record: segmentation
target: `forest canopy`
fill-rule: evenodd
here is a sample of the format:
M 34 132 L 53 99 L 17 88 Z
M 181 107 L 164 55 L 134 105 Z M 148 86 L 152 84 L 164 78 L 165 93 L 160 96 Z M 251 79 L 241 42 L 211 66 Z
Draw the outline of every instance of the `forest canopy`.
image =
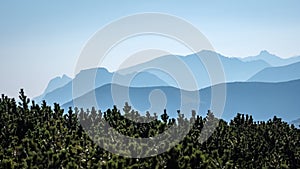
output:
M 0 99 L 0 168 L 123 168 L 224 168 L 300 168 L 300 130 L 275 116 L 267 121 L 255 121 L 251 115 L 238 114 L 229 122 L 214 117 L 213 113 L 209 110 L 206 117 L 200 117 L 194 110 L 189 120 L 178 110 L 178 118 L 170 118 L 166 110 L 159 117 L 155 114 L 151 115 L 148 111 L 144 117 L 139 112 L 134 111 L 126 102 L 122 112 L 116 107 L 103 111 L 93 108 L 85 110 L 78 108 L 64 110 L 56 103 L 52 108 L 44 101 L 40 106 L 26 97 L 21 89 L 18 104 L 14 98 L 10 98 L 4 95 Z M 124 135 L 135 138 L 149 138 L 154 137 L 170 128 L 172 125 L 173 129 L 168 133 L 167 139 L 172 140 L 174 136 L 172 132 L 176 133 L 185 131 L 190 128 L 184 139 L 174 146 L 166 144 L 160 145 L 150 141 L 143 143 L 137 148 L 130 143 L 114 139 L 110 134 L 112 128 Z M 117 150 L 125 147 L 124 154 L 128 154 L 136 158 L 131 158 L 112 153 L 102 148 L 103 141 L 107 144 L 111 150 Z M 211 136 L 205 133 L 201 136 L 204 126 L 213 132 Z M 215 123 L 219 123 L 217 128 L 213 128 Z M 140 157 L 150 155 L 150 157 L 142 158 Z M 136 118 L 140 122 L 135 122 Z M 163 149 L 168 149 L 164 153 Z M 150 154 L 158 154 L 153 156 Z

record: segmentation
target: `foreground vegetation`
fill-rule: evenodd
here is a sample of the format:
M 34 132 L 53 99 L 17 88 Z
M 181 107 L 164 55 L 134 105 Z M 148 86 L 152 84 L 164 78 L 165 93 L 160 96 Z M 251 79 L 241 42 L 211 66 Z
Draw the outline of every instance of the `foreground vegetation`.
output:
M 127 105 L 123 108 L 124 117 L 116 107 L 105 112 L 97 111 L 93 109 L 84 111 L 76 108 L 65 113 L 56 103 L 53 109 L 44 102 L 40 106 L 29 100 L 21 89 L 20 96 L 20 103 L 3 95 L 0 101 L 0 168 L 128 168 L 228 168 L 300 168 L 300 130 L 276 117 L 266 122 L 254 122 L 251 116 L 239 114 L 228 123 L 222 120 L 217 120 L 210 111 L 204 119 L 193 112 L 191 118 L 187 119 L 178 111 L 178 119 L 170 119 L 165 111 L 159 119 L 156 115 L 152 116 L 148 113 L 144 117 Z M 186 131 L 188 127 L 192 127 L 189 133 L 179 144 L 165 152 L 152 157 L 142 158 L 137 157 L 149 154 L 170 146 L 166 144 L 162 146 L 150 141 L 144 143 L 137 149 L 130 143 L 118 141 L 111 137 L 109 125 L 122 134 L 137 138 L 150 138 L 156 136 L 172 126 L 176 127 L 168 133 L 167 139 L 172 140 L 173 136 L 172 132 L 176 133 Z M 124 153 L 130 154 L 138 158 L 123 157 L 106 151 L 98 145 L 104 142 L 108 143 L 111 149 L 117 150 L 121 147 L 127 147 Z M 220 123 L 209 138 L 208 133 L 200 136 L 202 130 L 205 125 L 209 131 L 213 131 L 214 123 Z M 142 121 L 153 120 L 149 123 L 138 123 L 128 120 L 125 116 Z M 151 146 L 151 150 L 146 149 Z

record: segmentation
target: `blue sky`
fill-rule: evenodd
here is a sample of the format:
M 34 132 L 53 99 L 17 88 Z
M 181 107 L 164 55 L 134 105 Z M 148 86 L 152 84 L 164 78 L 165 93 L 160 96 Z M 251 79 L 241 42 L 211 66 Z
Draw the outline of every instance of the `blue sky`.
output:
M 142 12 L 160 12 L 174 15 L 186 20 L 198 28 L 209 40 L 217 52 L 229 56 L 242 57 L 256 55 L 262 50 L 266 50 L 281 57 L 288 57 L 300 55 L 300 14 L 299 9 L 300 1 L 294 0 L 279 1 L 273 0 L 252 1 L 248 0 L 241 1 L 237 0 L 218 1 L 214 0 L 204 1 L 149 0 L 99 1 L 85 1 L 71 0 L 65 1 L 53 0 L 49 1 L 37 0 L 17 1 L 0 1 L 0 55 L 1 59 L 0 66 L 0 75 L 1 81 L 0 92 L 16 98 L 20 88 L 25 88 L 26 93 L 31 97 L 41 94 L 51 78 L 65 74 L 73 77 L 74 67 L 81 50 L 89 38 L 100 28 L 121 17 Z

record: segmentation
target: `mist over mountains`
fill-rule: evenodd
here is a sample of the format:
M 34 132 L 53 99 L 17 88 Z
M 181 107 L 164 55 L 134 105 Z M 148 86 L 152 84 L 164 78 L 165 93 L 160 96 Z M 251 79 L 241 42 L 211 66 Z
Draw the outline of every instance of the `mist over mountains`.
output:
M 199 92 L 201 99 L 199 113 L 204 113 L 211 108 L 210 101 L 211 86 L 222 85 L 218 83 L 211 83 L 210 74 L 208 70 L 214 70 L 213 65 L 205 65 L 213 58 L 217 58 L 223 67 L 224 76 L 225 78 L 222 84 L 227 85 L 227 94 L 224 114 L 222 118 L 229 119 L 234 116 L 237 112 L 242 112 L 252 114 L 256 119 L 265 120 L 275 115 L 279 116 L 289 121 L 294 120 L 300 117 L 296 111 L 300 109 L 297 103 L 300 85 L 299 81 L 300 77 L 300 57 L 295 57 L 287 59 L 283 59 L 277 56 L 271 54 L 266 51 L 262 51 L 259 55 L 243 58 L 227 57 L 212 51 L 201 51 L 196 54 L 185 56 L 166 55 L 116 72 L 110 72 L 103 68 L 94 68 L 80 71 L 73 80 L 64 76 L 61 78 L 56 78 L 50 81 L 46 91 L 34 99 L 38 102 L 45 100 L 50 104 L 59 103 L 64 107 L 73 106 L 73 99 L 80 100 L 81 106 L 87 108 L 96 105 L 91 105 L 90 98 L 95 94 L 97 103 L 102 110 L 111 107 L 114 103 L 112 99 L 111 87 L 116 85 L 119 91 L 126 88 L 130 90 L 131 102 L 138 111 L 144 112 L 150 109 L 149 94 L 156 89 L 163 92 L 168 103 L 160 109 L 166 108 L 171 114 L 176 112 L 180 107 L 180 93 Z M 183 85 L 179 84 L 177 79 L 165 70 L 176 70 L 176 66 L 186 66 L 195 79 L 196 88 L 187 88 Z M 160 69 L 142 69 L 151 67 Z M 80 84 L 78 88 L 74 88 L 75 84 Z M 188 74 L 182 74 L 181 76 L 188 76 Z
M 39 96 L 34 99 L 39 101 L 43 99 L 45 99 L 43 98 L 47 95 L 46 94 L 50 93 L 59 88 L 64 86 L 73 80 L 71 79 L 73 78 L 71 78 L 66 75 L 61 76 L 63 77 L 58 77 L 54 78 L 51 80 L 50 81 L 47 86 L 43 93 Z
M 268 67 L 264 69 L 257 73 L 248 80 L 249 81 L 256 82 L 254 81 L 263 82 L 278 82 L 289 81 L 299 79 L 300 75 L 300 62 L 296 62 L 289 65 L 274 67 Z
M 259 55 L 255 56 L 250 56 L 245 58 L 241 58 L 242 61 L 248 61 L 261 60 L 266 62 L 272 66 L 276 67 L 281 66 L 283 66 L 298 62 L 300 62 L 300 58 L 299 56 L 289 57 L 291 58 L 286 58 L 284 59 L 277 56 L 268 52 L 269 51 L 264 50 L 262 51 L 261 51 Z
M 66 108 L 75 106 L 84 108 L 86 109 L 95 106 L 102 110 L 106 110 L 115 104 L 120 109 L 123 107 L 125 102 L 131 102 L 133 109 L 138 110 L 141 114 L 145 114 L 151 107 L 151 101 L 153 102 L 150 97 L 152 91 L 158 90 L 163 92 L 167 104 L 158 104 L 160 108 L 156 108 L 154 112 L 161 114 L 165 108 L 172 117 L 177 117 L 177 110 L 182 110 L 181 102 L 185 102 L 181 98 L 181 96 L 186 97 L 199 94 L 200 98 L 199 103 L 191 102 L 190 107 L 197 107 L 196 104 L 200 105 L 198 111 L 204 117 L 208 110 L 215 112 L 217 117 L 227 120 L 231 119 L 235 116 L 237 112 L 242 113 L 248 113 L 253 115 L 258 120 L 263 120 L 272 118 L 275 115 L 284 119 L 284 120 L 291 121 L 299 117 L 300 104 L 298 104 L 300 97 L 300 80 L 296 80 L 294 81 L 275 83 L 251 82 L 235 82 L 226 84 L 227 89 L 225 102 L 224 113 L 220 114 L 214 110 L 211 104 L 211 91 L 219 86 L 225 84 L 221 84 L 196 91 L 185 91 L 177 88 L 164 86 L 166 87 L 129 87 L 129 99 L 131 100 L 121 99 L 118 103 L 118 98 L 114 100 L 112 96 L 114 95 L 113 92 L 123 91 L 127 89 L 127 87 L 113 84 L 108 84 L 95 89 L 95 91 L 91 91 L 82 96 L 77 98 L 73 101 L 65 103 L 62 107 Z M 181 111 L 189 118 L 192 110 Z M 164 101 L 163 97 L 156 96 L 157 101 Z M 118 96 L 122 97 L 120 93 Z

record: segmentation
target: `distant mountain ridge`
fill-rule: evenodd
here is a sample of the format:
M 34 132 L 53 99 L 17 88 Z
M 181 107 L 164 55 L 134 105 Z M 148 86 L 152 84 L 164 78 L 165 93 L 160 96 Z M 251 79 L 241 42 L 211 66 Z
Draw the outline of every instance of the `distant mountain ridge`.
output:
M 269 66 L 271 66 L 264 61 L 258 60 L 244 62 L 236 58 L 230 58 L 211 51 L 204 50 L 195 54 L 184 56 L 177 56 L 173 55 L 163 56 L 125 69 L 118 72 L 109 72 L 104 68 L 94 68 L 80 71 L 72 81 L 63 86 L 58 87 L 54 90 L 52 92 L 44 93 L 36 100 L 40 101 L 45 100 L 52 104 L 55 102 L 64 103 L 68 101 L 72 98 L 75 98 L 88 92 L 92 89 L 99 87 L 106 84 L 115 83 L 113 77 L 118 76 L 116 84 L 134 87 L 166 86 L 171 86 L 183 89 L 181 85 L 176 83 L 176 79 L 172 79 L 172 75 L 169 75 L 163 72 L 163 68 L 168 66 L 170 68 L 174 71 L 178 71 L 174 65 L 185 66 L 192 71 L 190 74 L 194 76 L 195 82 L 198 87 L 193 89 L 196 90 L 216 84 L 211 83 L 210 74 L 212 72 L 207 72 L 207 68 L 203 61 L 204 60 L 209 62 L 215 58 L 219 59 L 223 67 L 225 75 L 224 82 L 245 81 L 261 70 Z M 129 85 L 126 83 L 126 79 L 130 78 L 138 71 L 149 67 L 158 68 L 162 67 L 162 71 L 147 70 L 146 72 L 140 72 Z M 76 90 L 76 96 L 73 96 L 74 93 L 72 89 L 74 82 L 82 84 L 80 88 Z M 95 79 L 95 83 L 88 85 L 85 81 Z M 211 70 L 215 70 L 214 65 L 209 65 Z M 184 78 L 189 75 L 184 74 L 180 77 Z M 60 96 L 64 93 L 63 97 Z
M 266 62 L 272 66 L 282 66 L 290 64 L 297 62 L 300 62 L 300 56 L 298 56 L 287 58 L 281 58 L 273 54 L 270 54 L 268 51 L 264 50 L 263 50 L 256 56 L 251 56 L 244 58 L 240 58 L 240 60 L 245 61 L 250 61 L 261 60 Z
M 71 78 L 64 74 L 65 75 L 60 76 L 62 77 L 57 77 L 51 80 L 48 85 L 45 91 L 46 92 L 50 92 L 54 90 L 58 87 L 60 86 L 61 87 L 63 86 L 72 80 L 72 78 Z
M 50 81 L 47 86 L 42 95 L 39 96 L 35 98 L 34 99 L 39 102 L 49 93 L 57 89 L 58 88 L 65 86 L 67 84 L 72 81 L 72 78 L 71 78 L 64 74 L 60 78 L 59 76 L 54 78 L 51 80 Z
M 122 71 L 129 72 L 133 72 L 140 69 L 150 67 L 160 67 L 161 65 L 165 66 L 170 65 L 175 65 L 178 60 L 183 63 L 189 68 L 190 68 L 192 72 L 195 77 L 200 88 L 207 87 L 215 84 L 210 84 L 210 72 L 207 72 L 208 68 L 212 68 L 216 65 L 213 64 L 209 65 L 205 65 L 205 63 L 209 63 L 216 60 L 213 59 L 218 58 L 223 67 L 225 75 L 225 82 L 240 81 L 244 81 L 246 80 L 261 70 L 267 67 L 270 67 L 270 65 L 264 61 L 260 60 L 245 62 L 237 58 L 233 58 L 227 57 L 212 51 L 204 50 L 194 54 L 183 56 L 176 56 L 172 55 L 164 56 L 154 59 L 144 63 L 139 64 Z M 159 77 L 160 77 L 160 74 L 155 74 Z
M 257 82 L 278 82 L 289 81 L 293 80 L 300 79 L 300 62 L 296 62 L 298 63 L 293 63 L 289 65 L 282 66 L 276 67 L 269 67 L 262 70 L 250 78 L 248 81 Z
M 110 72 L 104 68 L 94 68 L 80 71 L 73 80 L 65 76 L 51 80 L 45 92 L 39 97 L 34 99 L 39 101 L 46 100 L 49 104 L 60 103 L 65 109 L 73 105 L 73 101 L 83 103 L 82 107 L 90 108 L 93 103 L 97 102 L 102 110 L 109 108 L 114 104 L 111 89 L 113 87 L 119 91 L 128 90 L 134 107 L 143 112 L 149 109 L 152 91 L 162 91 L 169 102 L 164 106 L 153 110 L 161 113 L 163 108 L 167 108 L 171 115 L 176 116 L 177 112 L 181 105 L 180 98 L 180 94 L 184 93 L 187 98 L 192 94 L 198 93 L 200 96 L 200 109 L 197 111 L 205 114 L 208 109 L 212 109 L 211 105 L 211 88 L 223 84 L 210 84 L 210 77 L 203 60 L 210 62 L 211 57 L 219 59 L 223 66 L 227 91 L 227 97 L 225 105 L 225 110 L 222 118 L 227 119 L 231 119 L 237 112 L 252 114 L 257 120 L 265 120 L 271 118 L 275 115 L 289 121 L 300 117 L 297 113 L 300 108 L 298 103 L 300 90 L 300 71 L 300 62 L 278 67 L 273 67 L 269 65 L 274 63 L 281 64 L 291 62 L 280 58 L 265 51 L 262 51 L 259 56 L 246 59 L 230 58 L 211 51 L 203 51 L 194 54 L 185 56 L 174 56 L 172 55 L 164 56 L 115 72 Z M 180 70 L 175 66 L 186 66 L 194 76 L 199 88 L 188 91 L 181 87 L 173 77 L 164 72 L 164 68 L 170 68 L 176 71 Z M 149 67 L 158 68 L 158 70 L 151 69 L 141 72 L 137 72 Z M 96 93 L 96 100 L 90 100 Z M 277 83 L 263 83 L 265 82 L 279 82 Z M 292 61 L 298 60 L 296 56 Z M 185 73 L 180 76 L 188 76 Z M 153 102 L 161 100 L 154 99 Z M 89 81 L 94 80 L 94 83 Z M 121 96 L 121 93 L 116 93 Z M 119 106 L 122 106 L 123 102 Z
M 296 80 L 294 81 L 275 83 L 249 82 L 240 82 L 228 83 L 226 84 L 227 92 L 224 112 L 221 118 L 226 120 L 230 119 L 236 115 L 236 113 L 245 113 L 253 115 L 255 119 L 263 121 L 271 118 L 275 115 L 287 121 L 290 121 L 300 117 L 299 113 L 300 105 L 298 102 L 300 99 L 300 80 Z M 186 91 L 171 87 L 132 87 L 129 88 L 129 92 L 130 100 L 135 109 L 143 113 L 150 108 L 149 96 L 152 90 L 161 90 L 165 95 L 167 101 L 166 106 L 156 113 L 162 113 L 164 108 L 167 109 L 171 116 L 176 117 L 177 111 L 180 107 L 181 100 L 180 99 L 181 94 L 188 96 L 195 92 L 199 92 L 200 98 L 200 103 L 191 102 L 191 104 L 201 105 L 197 112 L 201 115 L 206 115 L 207 110 L 211 110 L 217 114 L 221 112 L 216 112 L 211 106 L 211 90 L 215 87 L 219 87 L 216 84 L 215 86 L 202 89 L 198 91 Z M 112 87 L 117 91 L 127 90 L 127 87 L 111 84 L 107 84 L 96 89 L 72 101 L 63 104 L 64 108 L 72 107 L 75 101 L 77 107 L 90 108 L 96 103 L 100 109 L 105 110 L 112 107 L 116 102 L 113 101 L 112 92 Z M 120 103 L 119 108 L 122 108 L 123 104 L 129 100 L 124 100 L 124 103 Z M 92 102 L 94 98 L 96 98 L 96 102 Z M 188 116 L 189 112 L 183 112 Z
M 60 87 L 51 92 L 45 94 L 42 99 L 37 101 L 39 101 L 46 100 L 49 104 L 58 103 L 63 103 L 67 101 L 80 96 L 91 90 L 100 86 L 111 83 L 113 79 L 114 74 L 109 72 L 104 68 L 93 68 L 95 69 L 90 69 L 81 71 L 74 79 L 62 87 Z M 152 86 L 167 86 L 167 83 L 154 75 L 150 73 L 146 72 L 142 72 L 136 76 L 131 82 L 130 85 L 133 86 L 138 87 L 143 85 L 143 80 L 148 79 L 147 83 L 148 83 Z M 73 85 L 74 83 L 76 84 L 80 84 L 80 88 L 76 89 L 75 89 Z M 95 82 L 89 82 L 95 78 Z M 122 76 L 122 78 L 126 79 L 126 76 Z M 130 74 L 127 76 L 131 76 Z M 120 82 L 124 82 L 124 80 L 122 81 Z

